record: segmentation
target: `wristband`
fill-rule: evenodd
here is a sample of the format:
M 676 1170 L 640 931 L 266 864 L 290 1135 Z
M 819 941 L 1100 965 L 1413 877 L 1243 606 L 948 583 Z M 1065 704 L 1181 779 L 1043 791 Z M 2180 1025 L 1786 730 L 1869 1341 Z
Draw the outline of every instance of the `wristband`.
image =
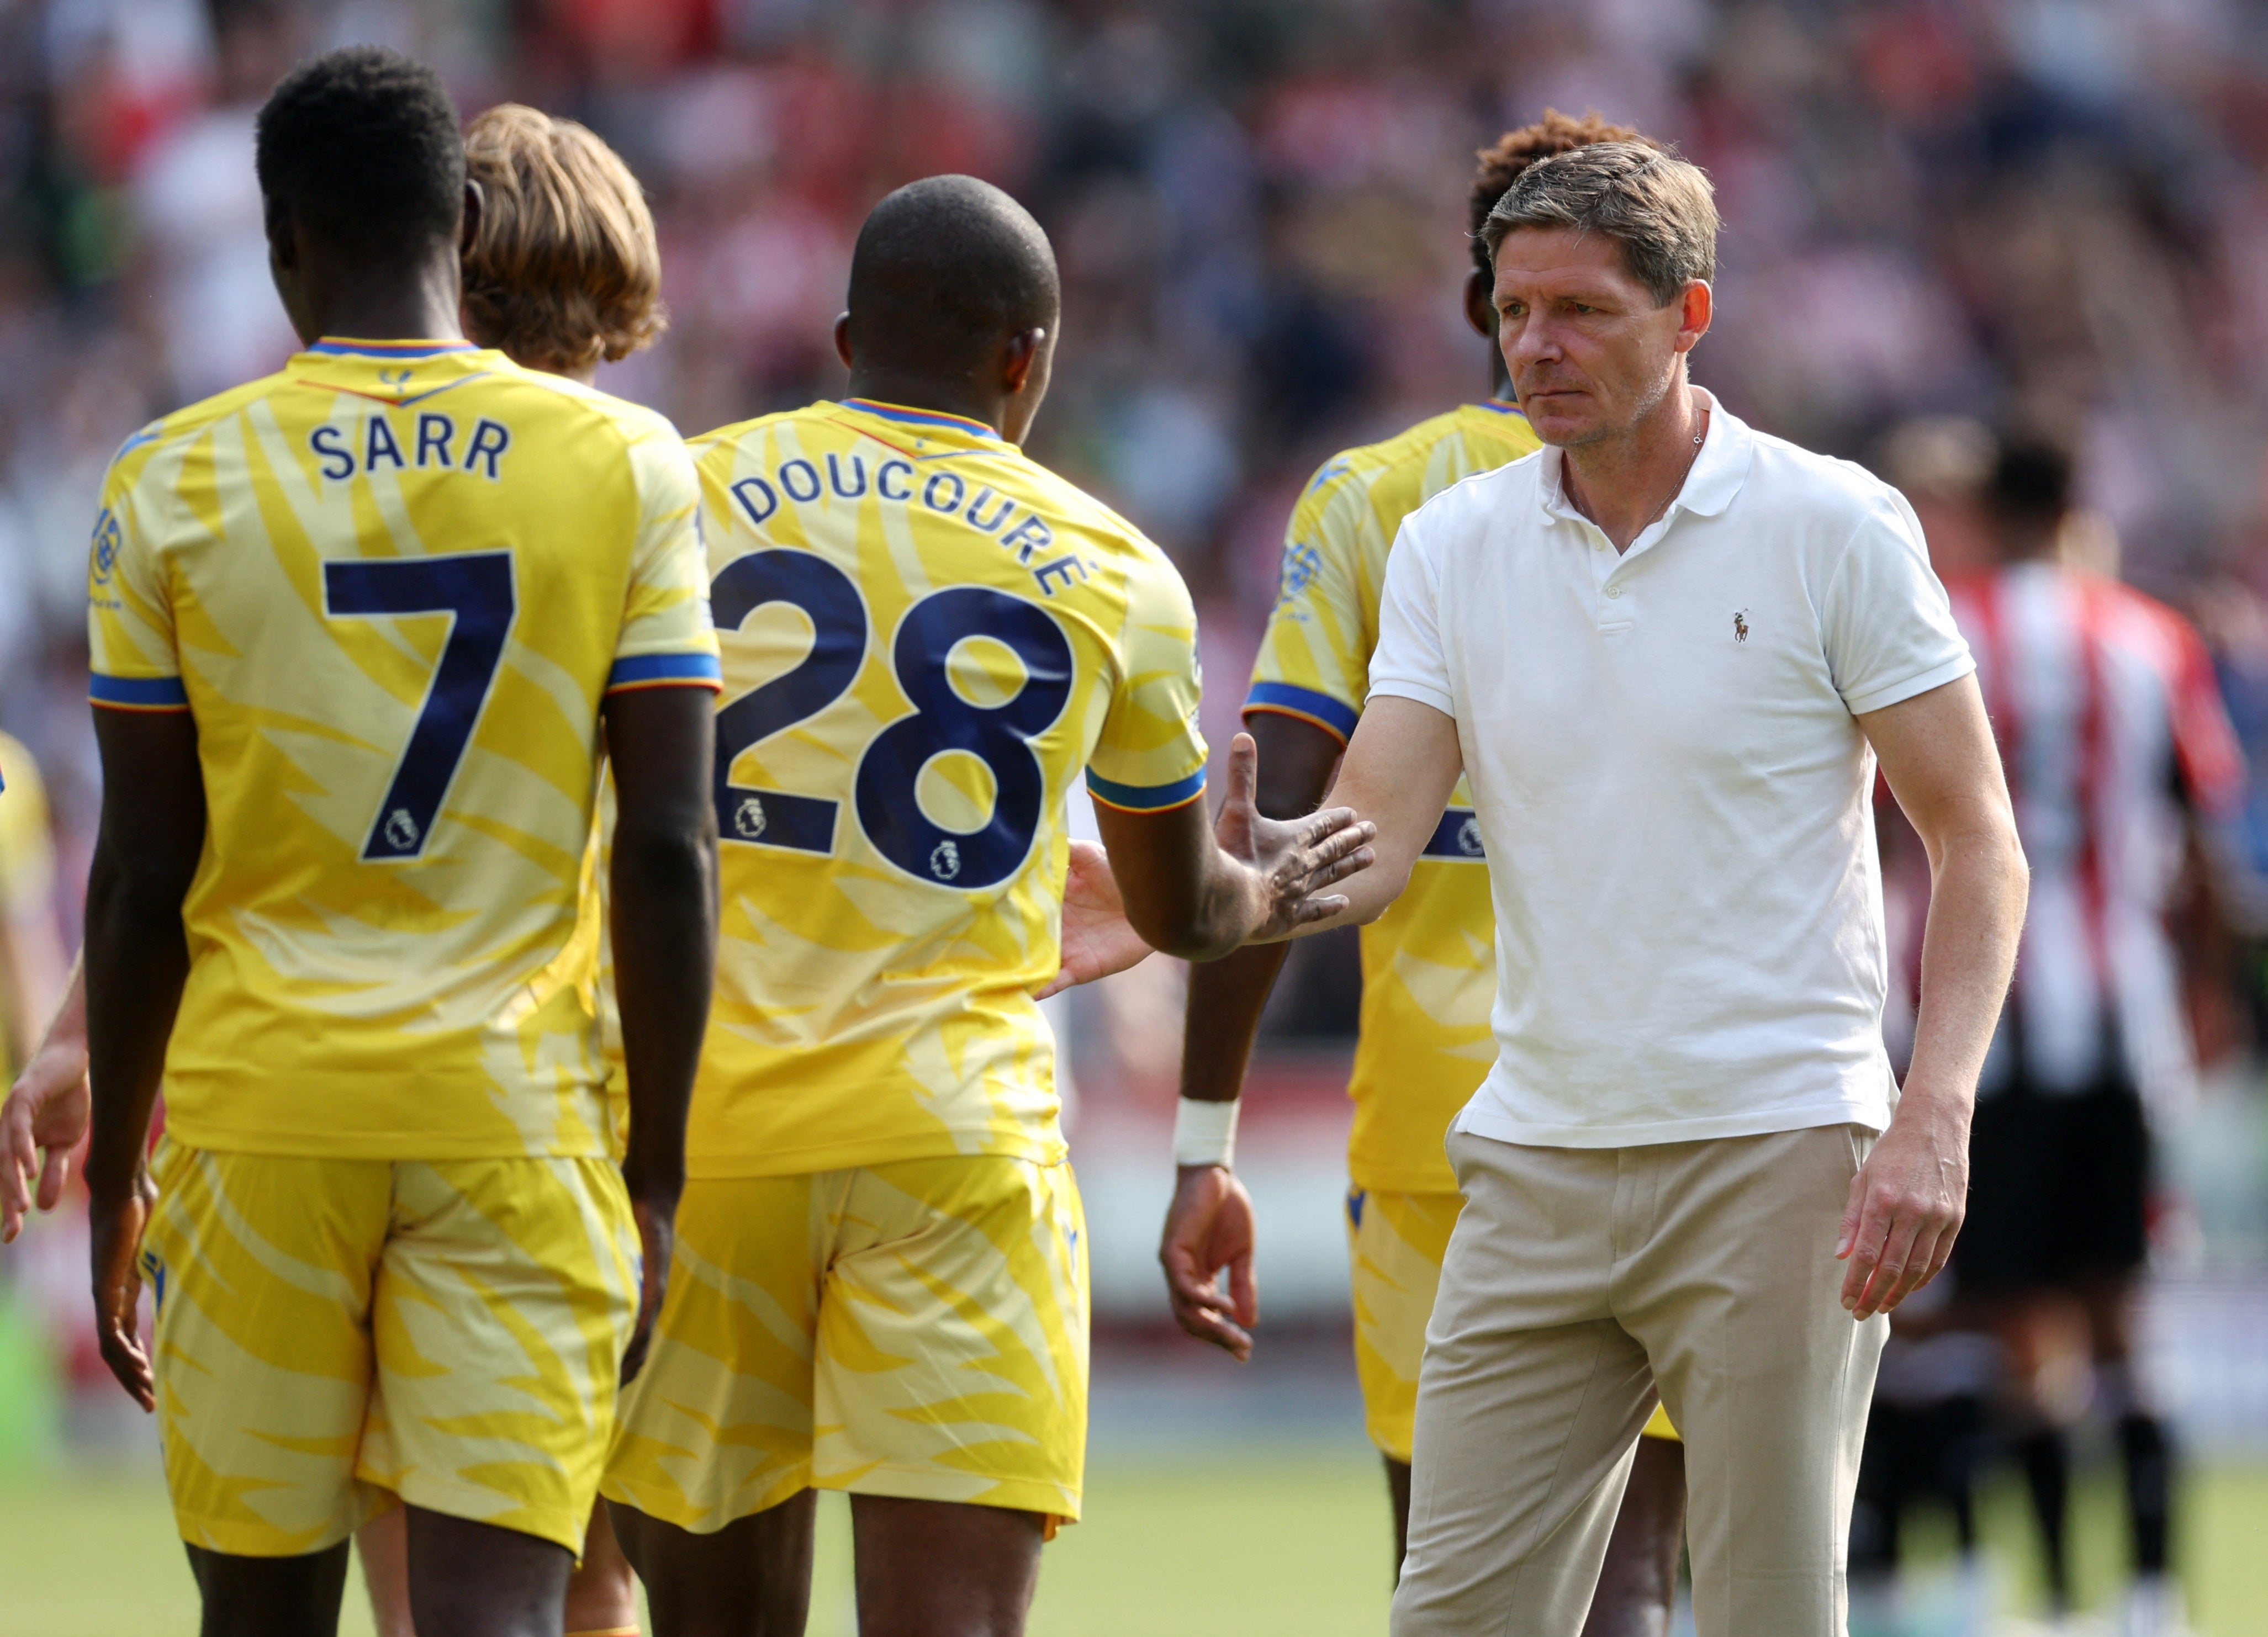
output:
M 1174 1126 L 1174 1156 L 1176 1165 L 1232 1166 L 1240 1102 L 1200 1100 L 1185 1097 L 1179 1098 Z

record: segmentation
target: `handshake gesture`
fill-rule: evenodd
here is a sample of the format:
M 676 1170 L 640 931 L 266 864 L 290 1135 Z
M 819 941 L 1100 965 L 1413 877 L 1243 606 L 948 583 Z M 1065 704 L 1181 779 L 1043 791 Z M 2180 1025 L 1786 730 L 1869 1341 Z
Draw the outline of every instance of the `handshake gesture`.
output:
M 1278 941 L 1332 919 L 1349 908 L 1347 897 L 1326 890 L 1372 864 L 1375 826 L 1346 808 L 1329 808 L 1291 821 L 1268 818 L 1255 805 L 1258 752 L 1249 734 L 1239 733 L 1231 744 L 1225 799 L 1208 832 L 1199 804 L 1152 815 L 1097 807 L 1105 845 L 1074 841 L 1064 896 L 1061 970 L 1040 997 L 1123 970 L 1158 950 L 1194 960 L 1214 959 L 1245 943 Z

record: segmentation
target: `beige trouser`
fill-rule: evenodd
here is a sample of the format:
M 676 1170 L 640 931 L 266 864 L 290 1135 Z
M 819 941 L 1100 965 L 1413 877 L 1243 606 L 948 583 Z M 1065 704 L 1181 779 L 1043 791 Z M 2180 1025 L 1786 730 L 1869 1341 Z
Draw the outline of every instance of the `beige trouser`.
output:
M 1854 1323 L 1841 1307 L 1835 1242 L 1850 1183 L 1874 1139 L 1861 1127 L 1841 1126 L 1739 1138 L 1609 1149 L 1528 1148 L 1453 1132 L 1447 1148 L 1467 1202 L 1450 1242 L 1420 1375 L 1408 1553 L 1393 1606 L 1393 1637 L 1578 1637 L 1591 1602 L 1640 1429 L 1660 1396 L 1685 1439 L 1695 1611 L 1700 1637 L 1840 1637 L 1845 1629 L 1845 1555 L 1861 1439 L 1887 1318 Z

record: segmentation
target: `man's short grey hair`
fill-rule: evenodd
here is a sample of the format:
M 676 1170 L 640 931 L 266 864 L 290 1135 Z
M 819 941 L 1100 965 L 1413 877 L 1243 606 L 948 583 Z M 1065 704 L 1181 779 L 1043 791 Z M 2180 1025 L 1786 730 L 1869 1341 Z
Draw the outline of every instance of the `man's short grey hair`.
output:
M 1661 150 L 1638 142 L 1609 142 L 1578 148 L 1534 162 L 1518 177 L 1491 211 L 1481 233 L 1492 261 L 1506 235 L 1520 229 L 1574 228 L 1579 233 L 1599 231 L 1620 243 L 1629 271 L 1647 289 L 1658 307 L 1668 305 L 1690 282 L 1713 280 L 1719 218 L 1709 179 L 1699 167 Z

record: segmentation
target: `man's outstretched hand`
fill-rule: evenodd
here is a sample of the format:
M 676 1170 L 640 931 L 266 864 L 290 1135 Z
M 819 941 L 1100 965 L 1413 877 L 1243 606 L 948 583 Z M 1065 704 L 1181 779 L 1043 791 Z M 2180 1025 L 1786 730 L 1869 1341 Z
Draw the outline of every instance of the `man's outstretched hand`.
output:
M 1346 896 L 1322 891 L 1370 866 L 1376 826 L 1344 807 L 1326 808 L 1300 819 L 1277 820 L 1262 816 L 1256 804 L 1257 749 L 1250 734 L 1241 732 L 1233 740 L 1228 761 L 1226 798 L 1215 823 L 1215 841 L 1222 851 L 1251 871 L 1262 898 L 1256 907 L 1256 922 L 1244 942 L 1273 942 L 1291 936 L 1299 928 L 1329 918 L 1350 907 Z
M 51 1212 L 60 1200 L 89 1125 L 90 1104 L 84 1039 L 50 1037 L 23 1070 L 0 1109 L 0 1244 L 14 1241 L 30 1208 Z

